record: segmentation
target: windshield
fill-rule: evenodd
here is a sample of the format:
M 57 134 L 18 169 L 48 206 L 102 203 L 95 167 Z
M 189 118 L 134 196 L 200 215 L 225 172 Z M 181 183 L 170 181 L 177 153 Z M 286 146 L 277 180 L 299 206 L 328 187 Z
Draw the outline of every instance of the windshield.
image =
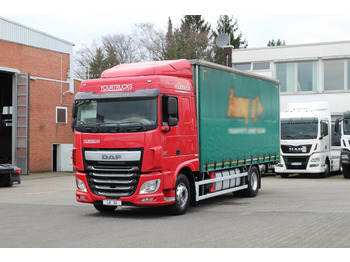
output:
M 157 127 L 158 120 L 157 113 L 157 98 L 153 97 L 151 98 L 116 99 L 110 100 L 111 99 L 95 100 L 82 100 L 78 101 L 77 112 L 76 130 L 82 132 L 139 132 L 154 129 Z
M 304 118 L 302 119 L 282 119 L 281 122 L 281 139 L 315 139 L 317 138 L 318 130 L 318 123 L 317 118 L 310 118 L 308 119 Z
M 346 135 L 350 135 L 350 119 L 345 119 L 343 120 L 343 124 L 344 134 Z

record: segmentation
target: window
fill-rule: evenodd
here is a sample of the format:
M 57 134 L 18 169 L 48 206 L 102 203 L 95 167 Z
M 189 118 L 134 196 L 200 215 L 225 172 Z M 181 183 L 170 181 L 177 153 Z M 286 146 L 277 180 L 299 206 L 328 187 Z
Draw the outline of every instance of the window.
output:
M 332 127 L 330 128 L 332 128 L 331 132 L 332 130 L 332 135 L 331 139 L 332 143 L 332 146 L 340 146 L 341 134 L 340 132 L 338 133 L 335 132 L 335 125 L 336 124 L 332 123 Z
M 253 65 L 253 70 L 266 70 L 270 69 L 270 62 L 268 61 L 264 61 L 266 62 L 254 62 Z
M 294 92 L 295 90 L 295 64 L 293 63 L 277 63 L 276 66 L 276 78 L 280 81 L 281 87 L 281 92 Z
M 239 64 L 234 64 L 235 69 L 242 70 L 250 70 L 251 68 L 251 63 L 237 63 Z
M 67 121 L 67 108 L 65 107 L 56 107 L 56 123 L 65 123 L 66 125 Z
M 325 61 L 324 62 L 324 90 L 344 90 L 344 60 L 327 60 Z
M 307 91 L 316 91 L 317 89 L 317 62 L 311 61 L 313 62 L 299 62 L 297 63 L 298 71 L 298 91 L 306 92 Z

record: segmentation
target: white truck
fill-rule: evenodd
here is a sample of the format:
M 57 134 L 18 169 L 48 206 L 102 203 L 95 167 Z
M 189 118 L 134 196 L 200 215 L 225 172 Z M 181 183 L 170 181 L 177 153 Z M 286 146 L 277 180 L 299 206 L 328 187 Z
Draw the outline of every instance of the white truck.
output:
M 330 172 L 340 171 L 340 151 L 332 151 L 331 146 L 331 117 L 328 104 L 327 102 L 315 102 L 313 103 L 294 103 L 288 104 L 288 108 L 286 112 L 281 113 L 281 156 L 280 161 L 275 167 L 275 173 L 286 179 L 291 174 L 318 174 L 322 177 L 327 177 Z
M 350 178 L 350 111 L 347 111 L 343 113 L 343 117 L 336 120 L 335 125 L 335 130 L 338 134 L 340 130 L 341 138 L 341 164 L 344 177 L 345 178 Z

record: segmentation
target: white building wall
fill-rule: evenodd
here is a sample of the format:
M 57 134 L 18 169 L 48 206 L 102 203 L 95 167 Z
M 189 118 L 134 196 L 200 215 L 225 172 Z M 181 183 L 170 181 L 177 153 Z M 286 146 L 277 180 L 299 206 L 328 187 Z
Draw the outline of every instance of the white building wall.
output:
M 259 48 L 233 49 L 232 54 L 232 63 L 237 63 L 263 61 L 271 61 L 278 62 L 289 61 L 312 60 L 316 60 L 320 57 L 325 58 L 330 58 L 334 57 L 341 58 L 350 58 L 350 41 L 344 41 L 340 42 L 335 42 L 321 43 L 311 44 L 284 46 L 280 46 Z
M 276 78 L 276 63 L 295 63 L 307 61 L 315 61 L 317 65 L 317 87 L 315 91 L 305 92 L 294 90 L 293 92 L 285 93 L 281 92 L 280 102 L 282 111 L 286 110 L 287 103 L 300 102 L 310 102 L 325 101 L 329 103 L 330 109 L 333 116 L 341 115 L 343 111 L 350 110 L 350 92 L 348 82 L 350 79 L 347 59 L 350 59 L 350 41 L 343 41 L 339 42 L 335 42 L 308 44 L 301 45 L 281 46 L 258 48 L 232 49 L 232 61 L 233 67 L 237 64 L 251 63 L 250 72 L 274 78 Z M 324 90 L 324 62 L 334 59 L 341 59 L 345 60 L 344 65 L 344 90 Z M 270 68 L 263 70 L 253 70 L 253 66 L 254 62 L 262 62 L 265 61 L 270 61 Z

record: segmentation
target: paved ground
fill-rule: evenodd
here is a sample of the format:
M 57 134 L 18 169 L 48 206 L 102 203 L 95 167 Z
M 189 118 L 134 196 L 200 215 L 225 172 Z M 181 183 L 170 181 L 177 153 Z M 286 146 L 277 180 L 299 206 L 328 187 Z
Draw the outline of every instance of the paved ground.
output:
M 350 179 L 344 179 L 342 175 L 332 176 L 325 179 L 303 177 L 297 176 L 286 179 L 270 176 L 262 178 L 262 188 L 257 198 L 236 198 L 230 194 L 199 202 L 197 206 L 191 208 L 185 216 L 169 216 L 165 208 L 119 207 L 113 214 L 103 214 L 96 211 L 92 205 L 75 202 L 75 182 L 73 173 L 40 173 L 22 177 L 22 184 L 7 188 L 0 188 L 0 247 L 202 247 L 227 247 L 231 248 L 242 247 L 350 247 Z

